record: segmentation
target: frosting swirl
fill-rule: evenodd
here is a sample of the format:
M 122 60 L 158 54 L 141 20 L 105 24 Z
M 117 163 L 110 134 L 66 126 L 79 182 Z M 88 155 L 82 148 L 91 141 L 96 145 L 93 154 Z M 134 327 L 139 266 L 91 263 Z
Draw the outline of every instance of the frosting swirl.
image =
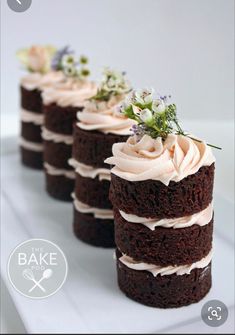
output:
M 64 74 L 60 71 L 51 71 L 45 74 L 37 73 L 31 73 L 21 79 L 21 86 L 28 90 L 31 90 L 38 89 L 42 90 L 48 87 L 53 84 L 57 83 L 63 80 L 64 78 Z
M 99 102 L 91 101 L 87 102 L 83 111 L 84 112 L 78 112 L 77 115 L 80 122 L 77 123 L 78 127 L 87 131 L 98 130 L 106 134 L 109 133 L 121 135 L 131 135 L 130 127 L 135 123 L 135 121 L 128 119 L 123 115 L 116 110 L 119 103 L 123 100 L 124 96 L 122 94 L 117 96 L 112 96 L 107 102 L 103 101 Z
M 52 103 L 56 103 L 58 105 L 62 107 L 68 106 L 79 107 L 83 107 L 87 99 L 88 99 L 96 93 L 97 89 L 95 82 L 85 81 L 80 81 L 71 77 L 57 83 L 53 87 L 49 87 L 43 91 L 42 96 L 44 104 L 47 105 Z
M 169 134 L 165 141 L 161 138 L 154 139 L 147 135 L 145 135 L 138 141 L 137 136 L 132 136 L 124 143 L 117 143 L 113 145 L 113 156 L 105 160 L 105 162 L 114 166 L 111 171 L 114 174 L 122 178 L 130 181 L 157 180 L 168 186 L 171 180 L 172 181 L 178 182 L 188 176 L 194 174 L 203 166 L 210 166 L 215 160 L 210 147 L 209 147 L 203 142 L 198 142 L 193 140 L 188 137 L 180 135 Z

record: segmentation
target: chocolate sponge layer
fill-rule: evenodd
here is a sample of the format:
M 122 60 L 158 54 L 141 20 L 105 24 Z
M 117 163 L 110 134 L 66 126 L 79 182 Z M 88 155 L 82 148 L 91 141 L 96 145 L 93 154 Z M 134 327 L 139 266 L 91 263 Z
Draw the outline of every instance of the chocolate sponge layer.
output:
M 66 176 L 60 175 L 59 176 L 51 175 L 46 172 L 45 174 L 46 176 L 46 189 L 49 195 L 54 198 L 59 200 L 68 201 L 72 201 L 71 193 L 73 192 L 74 186 L 74 179 L 68 178 Z
M 185 178 L 178 182 L 171 181 L 167 187 L 159 181 L 151 180 L 132 182 L 123 179 L 111 173 L 111 184 L 109 196 L 113 206 L 129 214 L 134 214 L 138 216 L 153 218 L 173 218 L 187 216 L 199 212 L 207 207 L 211 203 L 212 199 L 214 172 L 214 163 L 210 166 L 205 166 L 200 168 L 198 172 Z
M 172 308 L 184 306 L 200 301 L 209 291 L 211 287 L 211 262 L 207 267 L 200 269 L 195 269 L 190 272 L 190 274 L 180 275 L 173 274 L 163 276 L 159 275 L 155 277 L 149 272 L 145 271 L 137 271 L 129 268 L 122 263 L 118 259 L 121 255 L 119 251 L 117 251 L 117 264 L 118 284 L 120 288 L 126 296 L 138 302 L 149 306 L 161 308 Z
M 108 196 L 109 192 L 110 182 L 106 180 L 99 181 L 98 177 L 97 177 L 93 179 L 91 178 L 83 177 L 77 173 L 76 172 L 75 192 L 77 199 L 86 204 L 92 207 L 108 209 L 112 208 L 111 202 L 109 200 Z
M 55 167 L 59 168 L 60 169 L 64 169 L 73 170 L 73 169 L 68 163 L 68 161 L 71 157 L 72 149 L 72 145 L 68 145 L 64 143 L 56 143 L 52 141 L 45 140 L 43 141 L 44 145 L 44 152 L 43 157 L 44 155 L 44 161 Z
M 84 164 L 89 165 L 95 167 L 101 167 L 110 168 L 110 166 L 104 163 L 104 160 L 112 155 L 112 144 L 119 142 L 125 142 L 129 136 L 124 136 L 112 134 L 105 134 L 101 132 L 95 131 L 88 131 L 80 129 L 75 123 L 73 135 L 74 137 L 73 151 L 72 156 L 78 161 Z
M 73 124 L 76 120 L 76 115 L 78 111 L 82 111 L 84 107 L 73 107 L 69 106 L 63 107 L 59 106 L 55 103 L 52 104 L 43 106 L 43 110 L 45 118 L 45 127 L 49 130 L 53 132 L 61 134 L 72 135 L 73 129 Z
M 42 113 L 42 104 L 41 91 L 37 89 L 32 90 L 28 90 L 21 86 L 20 88 L 21 96 L 21 107 L 29 111 L 37 113 Z
M 41 130 L 41 126 L 39 125 L 35 125 L 34 123 L 30 122 L 23 122 L 22 120 L 21 125 L 21 136 L 26 140 L 32 142 L 38 143 L 42 143 Z
M 94 246 L 102 247 L 107 248 L 111 248 L 115 246 L 114 239 L 114 224 L 112 219 L 102 219 L 96 218 L 91 214 L 86 214 L 79 212 L 74 208 L 74 222 L 73 227 L 75 236 L 84 242 Z
M 43 156 L 42 152 L 38 152 L 26 149 L 22 147 L 20 148 L 21 152 L 21 158 L 22 164 L 28 167 L 36 169 L 43 169 Z
M 128 222 L 122 217 L 117 209 L 114 210 L 115 230 L 115 240 L 116 244 L 121 251 L 137 261 L 153 264 L 161 266 L 191 264 L 200 260 L 204 257 L 208 255 L 212 247 L 213 218 L 210 223 L 201 227 L 195 224 L 190 227 L 173 229 L 173 228 L 156 227 L 155 230 L 151 230 L 147 227 L 141 224 Z

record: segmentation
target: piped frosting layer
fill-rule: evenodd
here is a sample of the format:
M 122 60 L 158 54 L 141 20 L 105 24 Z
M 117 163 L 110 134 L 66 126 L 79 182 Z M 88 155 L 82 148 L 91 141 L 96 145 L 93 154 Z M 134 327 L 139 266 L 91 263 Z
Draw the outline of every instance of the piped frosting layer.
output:
M 80 174 L 82 177 L 86 177 L 94 179 L 95 178 L 98 176 L 99 180 L 109 180 L 109 182 L 111 178 L 110 174 L 110 170 L 105 168 L 95 168 L 91 166 L 87 165 L 84 164 L 79 162 L 73 158 L 72 158 L 68 161 L 71 166 L 74 167 L 76 173 Z
M 194 174 L 203 166 L 209 166 L 216 161 L 210 148 L 203 142 L 197 142 L 185 136 L 179 135 L 169 134 L 165 141 L 161 138 L 154 139 L 147 135 L 145 135 L 139 140 L 137 136 L 132 136 L 124 143 L 117 143 L 113 145 L 113 156 L 105 160 L 105 163 L 114 165 L 111 171 L 114 174 L 129 181 L 157 180 L 168 186 L 171 180 L 177 182 L 190 175 Z
M 120 95 L 111 97 L 109 101 L 105 102 L 105 101 L 100 102 L 90 101 L 87 102 L 83 111 L 77 114 L 79 122 L 78 121 L 77 126 L 84 130 L 90 131 L 97 130 L 106 134 L 110 133 L 114 134 L 123 135 L 131 135 L 130 127 L 136 122 L 129 119 L 124 116 L 117 111 L 117 107 L 119 103 L 123 100 L 124 96 Z
M 186 265 L 161 267 L 157 265 L 134 261 L 133 258 L 123 254 L 119 259 L 120 263 L 121 262 L 129 268 L 138 271 L 147 271 L 153 274 L 154 278 L 158 275 L 164 276 L 165 275 L 173 275 L 171 274 L 181 275 L 190 274 L 190 273 L 193 269 L 200 268 L 206 268 L 209 264 L 211 262 L 212 256 L 212 249 L 207 256 L 196 262 L 192 264 Z
M 64 143 L 68 145 L 72 145 L 73 141 L 73 137 L 72 135 L 68 135 L 56 133 L 51 131 L 44 127 L 42 127 L 42 137 L 43 139 L 48 141 L 52 141 L 56 143 Z
M 26 110 L 22 108 L 21 111 L 21 121 L 28 123 L 33 123 L 33 124 L 41 126 L 43 123 L 44 119 L 44 115 L 41 113 L 37 113 L 30 111 Z
M 38 143 L 30 141 L 27 140 L 22 137 L 21 136 L 19 143 L 20 141 L 20 146 L 28 150 L 34 151 L 37 152 L 42 152 L 43 150 L 43 145 L 42 143 Z
M 83 107 L 88 99 L 96 93 L 97 89 L 95 82 L 85 81 L 79 81 L 72 78 L 68 78 L 68 79 L 58 83 L 44 90 L 42 94 L 43 101 L 45 105 L 48 105 L 54 103 L 62 107 L 70 106 L 77 107 Z
M 85 204 L 77 199 L 74 193 L 72 193 L 72 196 L 74 200 L 74 205 L 76 210 L 79 212 L 86 214 L 94 214 L 92 215 L 96 218 L 105 219 L 113 219 L 113 211 L 108 209 L 104 209 L 92 207 L 86 204 Z
M 119 210 L 120 213 L 123 218 L 127 221 L 133 223 L 138 223 L 142 224 L 152 230 L 155 230 L 156 227 L 160 227 L 177 229 L 189 227 L 195 224 L 200 225 L 198 226 L 203 226 L 207 224 L 212 220 L 213 214 L 213 207 L 211 203 L 207 208 L 200 212 L 192 215 L 179 218 L 165 219 L 159 219 L 161 220 L 142 217 L 137 216 L 132 214 L 128 214 L 121 210 Z
M 74 171 L 72 171 L 64 169 L 60 169 L 51 165 L 46 162 L 44 162 L 44 167 L 47 173 L 54 176 L 62 176 L 66 177 L 70 179 L 75 179 L 75 175 Z

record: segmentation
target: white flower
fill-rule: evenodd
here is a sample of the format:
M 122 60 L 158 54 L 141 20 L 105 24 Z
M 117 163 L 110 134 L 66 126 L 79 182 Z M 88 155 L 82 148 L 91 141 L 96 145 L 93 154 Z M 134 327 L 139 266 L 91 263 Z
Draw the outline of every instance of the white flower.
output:
M 120 113 L 124 113 L 126 109 L 130 106 L 130 103 L 126 102 L 126 100 L 125 100 L 119 105 L 118 106 L 119 111 L 120 109 Z
M 144 109 L 139 112 L 140 119 L 145 123 L 147 123 L 151 121 L 153 117 L 151 110 L 150 110 L 147 108 Z
M 164 112 L 167 106 L 166 105 L 163 99 L 158 99 L 154 100 L 152 104 L 152 108 L 154 112 L 159 113 Z
M 139 116 L 140 116 L 140 114 L 141 110 L 138 106 L 132 105 L 132 109 L 134 113 L 135 114 Z
M 133 89 L 126 97 L 124 103 L 125 101 L 126 106 L 133 104 L 135 100 L 135 92 Z
M 49 46 L 33 46 L 29 48 L 22 49 L 17 52 L 17 56 L 24 66 L 29 70 L 33 72 L 45 73 L 49 71 L 50 70 L 51 60 L 56 51 L 56 49 L 52 46 L 47 45 Z
M 101 82 L 101 89 L 108 92 L 114 92 L 117 94 L 122 94 L 128 92 L 130 89 L 130 85 L 128 81 L 125 78 L 123 73 L 109 69 L 110 68 L 105 68 L 103 72 L 103 78 Z
M 68 65 L 64 67 L 63 70 L 64 74 L 69 77 L 73 77 L 77 75 L 77 71 L 76 67 L 75 67 L 72 65 Z
M 27 64 L 30 70 L 36 72 L 46 72 L 49 70 L 50 66 L 50 62 L 51 56 L 47 48 L 40 46 L 33 46 L 29 49 L 28 54 L 28 60 Z
M 151 89 L 142 89 L 134 91 L 134 96 L 135 102 L 142 104 L 148 104 L 152 102 L 153 98 L 153 95 L 154 91 L 151 87 Z
M 63 67 L 75 65 L 76 64 L 76 60 L 74 56 L 75 55 L 69 54 L 67 54 L 63 56 L 61 62 Z

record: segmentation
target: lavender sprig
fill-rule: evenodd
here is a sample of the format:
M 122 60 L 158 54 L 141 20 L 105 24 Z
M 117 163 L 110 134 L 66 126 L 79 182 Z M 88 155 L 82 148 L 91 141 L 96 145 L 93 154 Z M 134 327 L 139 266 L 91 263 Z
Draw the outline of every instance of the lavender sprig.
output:
M 74 51 L 68 45 L 58 50 L 55 54 L 51 62 L 51 68 L 56 71 L 61 70 L 62 70 L 62 60 L 65 55 L 73 55 L 74 53 Z

